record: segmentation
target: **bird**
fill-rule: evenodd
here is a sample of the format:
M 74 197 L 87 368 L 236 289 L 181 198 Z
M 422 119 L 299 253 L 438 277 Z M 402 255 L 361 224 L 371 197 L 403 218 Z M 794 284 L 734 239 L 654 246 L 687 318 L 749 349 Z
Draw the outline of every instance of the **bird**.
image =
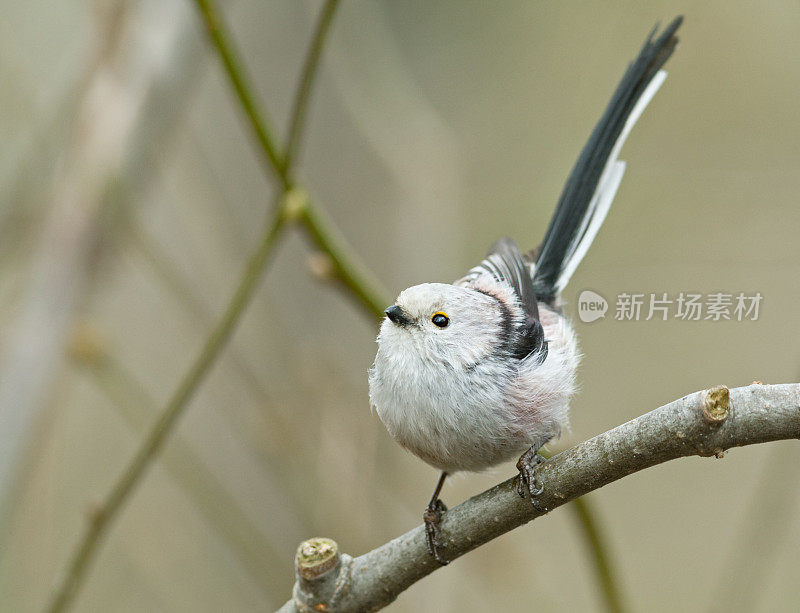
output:
M 401 446 L 441 472 L 436 488 L 423 514 L 428 549 L 439 564 L 447 564 L 439 525 L 447 508 L 439 497 L 447 475 L 460 471 L 477 472 L 518 457 L 517 492 L 536 506 L 545 486 L 537 481 L 537 467 L 545 460 L 538 451 L 568 427 L 569 403 L 576 390 L 576 373 L 580 359 L 577 336 L 563 309 L 562 293 L 595 238 L 611 206 L 626 167 L 618 154 L 634 125 L 667 76 L 663 66 L 675 49 L 682 16 L 676 18 L 658 34 L 658 25 L 651 30 L 635 60 L 630 63 L 570 173 L 539 247 L 523 253 L 512 238 L 502 238 L 493 244 L 482 261 L 453 283 L 423 283 L 403 290 L 385 313 L 377 339 L 378 351 L 368 374 L 370 403 L 389 433 Z

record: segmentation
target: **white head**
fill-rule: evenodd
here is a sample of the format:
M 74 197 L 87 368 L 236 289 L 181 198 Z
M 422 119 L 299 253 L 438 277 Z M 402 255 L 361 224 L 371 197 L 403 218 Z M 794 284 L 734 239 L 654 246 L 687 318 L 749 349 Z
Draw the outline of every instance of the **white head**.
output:
M 438 283 L 427 283 L 408 288 L 399 295 L 394 305 L 386 309 L 387 317 L 382 324 L 378 340 L 379 347 L 378 359 L 416 359 L 427 363 L 462 368 L 472 366 L 493 352 L 502 341 L 503 317 L 497 298 L 473 289 Z

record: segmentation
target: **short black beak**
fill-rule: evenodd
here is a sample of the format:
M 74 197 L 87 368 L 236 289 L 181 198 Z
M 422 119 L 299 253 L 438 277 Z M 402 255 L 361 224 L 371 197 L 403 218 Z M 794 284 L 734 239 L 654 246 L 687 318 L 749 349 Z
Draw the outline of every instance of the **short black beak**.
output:
M 385 310 L 385 313 L 390 320 L 394 323 L 401 326 L 405 326 L 410 323 L 410 319 L 405 315 L 403 311 L 400 307 L 396 305 L 392 305 Z

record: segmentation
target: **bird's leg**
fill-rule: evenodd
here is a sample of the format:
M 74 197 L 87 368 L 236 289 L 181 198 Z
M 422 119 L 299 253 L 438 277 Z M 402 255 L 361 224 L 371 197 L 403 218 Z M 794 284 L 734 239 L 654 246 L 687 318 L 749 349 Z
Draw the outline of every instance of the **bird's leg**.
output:
M 537 510 L 543 510 L 538 504 L 536 498 L 543 492 L 544 488 L 536 482 L 536 469 L 541 463 L 545 461 L 544 457 L 537 453 L 538 448 L 533 446 L 521 455 L 517 464 L 519 475 L 517 485 L 517 492 L 524 499 L 527 492 L 529 494 L 531 502 Z
M 444 547 L 440 541 L 440 524 L 443 513 L 447 511 L 447 508 L 439 498 L 439 495 L 447 476 L 447 472 L 443 471 L 430 501 L 423 515 L 425 526 L 428 548 L 432 556 L 442 565 L 448 564 L 447 560 L 443 559 L 439 552 L 439 548 Z

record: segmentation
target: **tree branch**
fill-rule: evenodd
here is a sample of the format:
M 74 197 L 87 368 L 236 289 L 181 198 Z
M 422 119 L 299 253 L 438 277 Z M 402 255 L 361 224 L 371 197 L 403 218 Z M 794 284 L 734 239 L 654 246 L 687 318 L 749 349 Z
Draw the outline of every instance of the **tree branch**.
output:
M 577 445 L 555 456 L 541 465 L 539 477 L 546 489 L 538 500 L 544 511 L 536 510 L 528 500 L 521 500 L 515 491 L 515 479 L 510 479 L 468 500 L 445 513 L 442 524 L 442 537 L 446 557 L 452 560 L 503 534 L 575 499 L 630 474 L 673 459 L 694 455 L 722 457 L 725 450 L 734 447 L 800 437 L 800 384 L 754 385 L 730 390 L 721 386 L 688 395 Z M 282 612 L 325 610 L 330 612 L 375 611 L 387 605 L 412 584 L 441 567 L 427 551 L 424 528 L 420 526 L 376 549 L 354 559 L 342 554 L 337 564 L 325 563 L 329 570 L 314 576 L 313 558 L 305 555 L 313 549 L 306 541 L 298 551 L 298 578 L 292 599 L 283 606 Z

